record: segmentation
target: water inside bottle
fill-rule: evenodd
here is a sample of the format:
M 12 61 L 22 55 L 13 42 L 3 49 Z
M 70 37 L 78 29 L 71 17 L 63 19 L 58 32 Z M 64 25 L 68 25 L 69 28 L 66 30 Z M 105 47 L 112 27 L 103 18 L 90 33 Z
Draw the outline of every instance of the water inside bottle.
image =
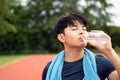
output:
M 104 33 L 100 33 L 96 32 L 98 33 L 92 32 L 87 32 L 86 36 L 84 38 L 85 41 L 88 40 L 94 43 L 100 44 L 104 44 L 108 41 L 107 40 Z

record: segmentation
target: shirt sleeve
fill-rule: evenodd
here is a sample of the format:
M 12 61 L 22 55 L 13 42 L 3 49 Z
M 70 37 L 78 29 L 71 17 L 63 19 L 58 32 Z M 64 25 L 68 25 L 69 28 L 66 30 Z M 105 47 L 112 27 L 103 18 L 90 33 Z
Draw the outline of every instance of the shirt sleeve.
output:
M 42 80 L 45 80 L 46 79 L 46 75 L 51 62 L 49 62 L 45 67 L 42 74 Z
M 105 63 L 106 62 L 105 64 L 107 64 L 106 67 L 106 73 L 107 79 L 109 77 L 110 73 L 112 73 L 115 69 L 115 68 L 112 63 L 109 59 L 106 59 Z
M 112 72 L 116 69 L 115 68 L 111 61 L 109 59 L 102 56 L 98 56 L 96 57 L 97 61 L 97 69 L 99 73 L 98 73 L 101 78 L 105 77 L 103 78 L 107 77 L 107 79 L 111 72 Z

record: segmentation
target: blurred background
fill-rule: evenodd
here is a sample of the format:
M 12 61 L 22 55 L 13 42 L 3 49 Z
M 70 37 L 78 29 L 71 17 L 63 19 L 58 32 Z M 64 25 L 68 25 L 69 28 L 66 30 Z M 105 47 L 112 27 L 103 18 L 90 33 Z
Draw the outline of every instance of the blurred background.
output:
M 87 17 L 89 22 L 88 25 L 88 31 L 92 29 L 97 29 L 102 30 L 109 34 L 111 36 L 112 40 L 113 48 L 117 50 L 119 54 L 120 48 L 120 41 L 119 43 L 120 37 L 120 26 L 119 22 L 120 18 L 120 10 L 119 1 L 117 0 L 0 0 L 0 55 L 6 55 L 25 54 L 36 54 L 51 53 L 55 53 L 62 49 L 62 47 L 57 40 L 54 34 L 53 30 L 54 24 L 55 24 L 57 19 L 62 15 L 69 13 L 75 12 L 79 12 L 83 14 Z
M 56 53 L 62 50 L 62 46 L 58 41 L 55 36 L 53 29 L 54 26 L 59 17 L 65 14 L 71 13 L 74 12 L 78 12 L 84 14 L 87 18 L 89 23 L 88 24 L 88 31 L 92 29 L 95 29 L 102 30 L 111 36 L 112 40 L 113 47 L 117 52 L 119 55 L 120 51 L 120 41 L 119 43 L 120 37 L 120 4 L 119 6 L 120 0 L 0 0 L 0 80 L 42 80 L 40 79 L 42 76 L 42 72 L 45 66 L 48 62 L 52 60 L 55 55 L 55 54 L 52 53 Z M 95 53 L 100 53 L 92 47 L 90 46 L 86 46 L 90 49 Z

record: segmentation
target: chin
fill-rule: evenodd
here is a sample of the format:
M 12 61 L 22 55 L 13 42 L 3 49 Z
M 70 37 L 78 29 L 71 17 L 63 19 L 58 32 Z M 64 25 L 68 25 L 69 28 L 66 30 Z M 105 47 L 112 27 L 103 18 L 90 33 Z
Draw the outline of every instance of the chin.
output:
M 86 47 L 87 45 L 86 41 L 85 43 L 84 41 L 81 45 L 81 47 Z

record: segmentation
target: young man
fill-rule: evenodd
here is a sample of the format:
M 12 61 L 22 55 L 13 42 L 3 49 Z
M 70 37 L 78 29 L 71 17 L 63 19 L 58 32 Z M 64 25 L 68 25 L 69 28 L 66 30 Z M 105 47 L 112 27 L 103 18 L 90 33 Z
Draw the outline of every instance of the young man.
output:
M 54 60 L 48 63 L 43 72 L 42 79 L 43 80 L 103 80 L 106 78 L 108 78 L 110 80 L 120 80 L 120 59 L 119 57 L 112 47 L 111 40 L 109 36 L 106 33 L 102 32 L 106 35 L 107 41 L 105 44 L 100 44 L 89 41 L 84 41 L 82 37 L 87 32 L 86 27 L 87 25 L 87 21 L 85 17 L 80 14 L 75 13 L 64 16 L 62 16 L 58 21 L 55 26 L 55 32 L 58 39 L 62 44 L 64 46 L 64 50 L 58 53 Z M 107 59 L 102 56 L 94 56 L 92 52 L 85 48 L 87 44 L 88 44 L 94 47 L 109 58 L 110 59 Z M 93 32 L 98 32 L 97 30 L 93 30 Z

